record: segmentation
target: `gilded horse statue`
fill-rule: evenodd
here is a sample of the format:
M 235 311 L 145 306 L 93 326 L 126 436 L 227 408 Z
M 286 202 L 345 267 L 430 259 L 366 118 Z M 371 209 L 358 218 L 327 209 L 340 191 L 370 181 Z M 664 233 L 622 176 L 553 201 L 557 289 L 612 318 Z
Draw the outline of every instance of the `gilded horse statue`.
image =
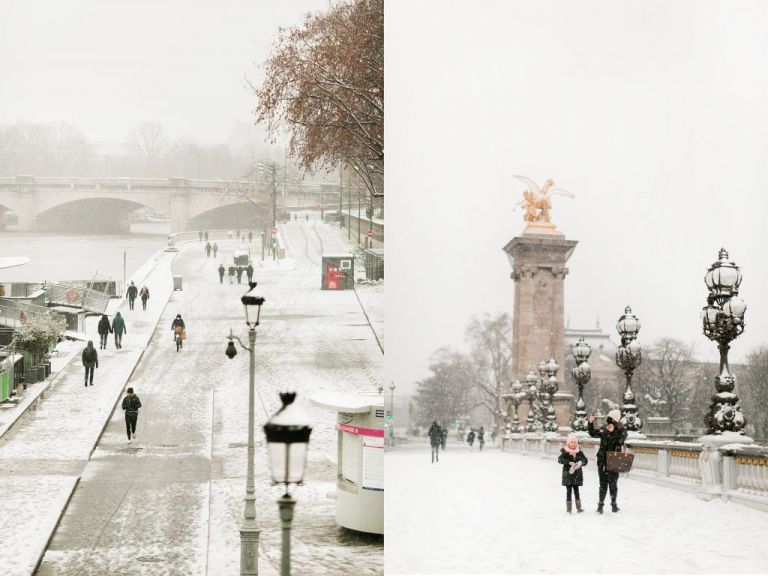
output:
M 536 222 L 551 222 L 551 206 L 550 195 L 554 194 L 566 196 L 572 198 L 576 197 L 571 192 L 557 187 L 552 179 L 547 179 L 541 187 L 530 178 L 520 175 L 513 176 L 525 184 L 527 188 L 523 193 L 524 199 L 517 203 L 515 207 L 523 206 L 525 212 L 524 216 L 524 220 L 529 223 Z

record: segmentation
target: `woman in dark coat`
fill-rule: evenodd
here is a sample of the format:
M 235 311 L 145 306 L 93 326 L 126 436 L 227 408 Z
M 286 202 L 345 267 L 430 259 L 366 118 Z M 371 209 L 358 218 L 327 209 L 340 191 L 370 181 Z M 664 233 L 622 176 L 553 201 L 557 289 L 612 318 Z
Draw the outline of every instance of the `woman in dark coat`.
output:
M 107 340 L 108 334 L 113 332 L 110 322 L 107 315 L 103 314 L 98 324 L 97 329 L 98 333 L 100 336 L 100 349 L 106 349 Z
M 621 451 L 627 437 L 627 432 L 620 420 L 622 414 L 615 409 L 609 412 L 606 421 L 606 425 L 597 430 L 594 426 L 595 413 L 589 415 L 588 430 L 591 437 L 600 437 L 600 445 L 597 455 L 597 462 L 600 485 L 599 490 L 599 499 L 597 512 L 602 514 L 606 493 L 610 489 L 612 513 L 620 510 L 617 505 L 617 484 L 619 476 L 618 472 L 607 471 L 606 466 L 607 452 L 614 451 Z
M 579 493 L 579 487 L 583 485 L 583 475 L 582 468 L 587 465 L 588 461 L 585 455 L 581 450 L 578 443 L 578 439 L 575 434 L 570 434 L 567 438 L 566 443 L 566 447 L 562 448 L 558 461 L 562 466 L 562 485 L 566 487 L 566 508 L 568 513 L 572 513 L 572 492 L 575 497 L 577 512 L 581 513 L 583 510 Z

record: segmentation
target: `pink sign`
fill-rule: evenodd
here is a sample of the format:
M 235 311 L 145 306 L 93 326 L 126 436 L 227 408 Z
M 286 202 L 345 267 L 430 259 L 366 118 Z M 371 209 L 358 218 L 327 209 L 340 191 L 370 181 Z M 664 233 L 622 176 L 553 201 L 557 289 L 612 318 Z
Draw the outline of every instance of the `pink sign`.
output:
M 345 432 L 358 435 L 374 437 L 384 437 L 384 429 L 376 429 L 366 428 L 337 423 L 337 429 L 343 432 Z

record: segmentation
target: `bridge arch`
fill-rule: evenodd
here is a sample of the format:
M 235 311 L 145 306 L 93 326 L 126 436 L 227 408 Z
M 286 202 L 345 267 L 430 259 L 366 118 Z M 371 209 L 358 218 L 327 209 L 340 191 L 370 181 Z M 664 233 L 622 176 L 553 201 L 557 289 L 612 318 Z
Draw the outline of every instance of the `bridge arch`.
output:
M 194 229 L 236 229 L 263 230 L 271 221 L 271 213 L 266 206 L 254 204 L 248 201 L 239 201 L 203 210 L 189 218 L 189 228 Z
M 147 206 L 139 201 L 102 197 L 94 197 L 68 200 L 39 212 L 35 218 L 35 229 L 42 231 L 104 233 L 126 234 L 130 232 L 130 213 Z

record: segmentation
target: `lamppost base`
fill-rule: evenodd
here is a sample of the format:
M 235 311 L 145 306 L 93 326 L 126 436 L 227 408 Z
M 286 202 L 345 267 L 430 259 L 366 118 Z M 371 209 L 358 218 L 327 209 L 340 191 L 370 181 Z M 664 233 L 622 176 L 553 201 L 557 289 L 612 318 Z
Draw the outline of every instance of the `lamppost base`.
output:
M 741 444 L 746 445 L 755 443 L 752 438 L 730 431 L 726 431 L 719 435 L 711 434 L 700 437 L 696 439 L 704 445 L 699 457 L 699 464 L 702 483 L 696 495 L 702 499 L 708 501 L 722 494 L 723 484 L 722 471 L 723 457 L 719 449 L 726 445 Z
M 258 576 L 258 548 L 260 531 L 254 523 L 244 522 L 240 529 L 241 549 L 240 576 Z
M 646 440 L 647 438 L 645 435 L 638 431 L 633 431 L 631 430 L 627 432 L 627 440 Z

